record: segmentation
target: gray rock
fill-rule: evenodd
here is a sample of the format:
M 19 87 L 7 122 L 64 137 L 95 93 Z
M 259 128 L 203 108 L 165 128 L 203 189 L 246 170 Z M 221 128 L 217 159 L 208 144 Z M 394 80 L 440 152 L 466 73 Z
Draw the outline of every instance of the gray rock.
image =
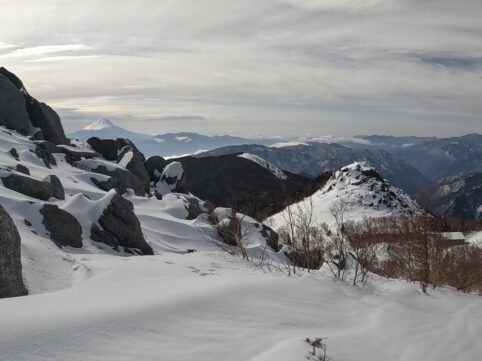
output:
M 82 248 L 82 228 L 76 218 L 66 211 L 59 208 L 56 205 L 46 204 L 40 209 L 40 213 L 44 216 L 43 223 L 46 229 L 50 234 L 51 240 L 55 242 L 59 247 L 66 246 L 77 248 Z
M 157 182 L 158 182 L 166 165 L 167 165 L 167 161 L 163 158 L 159 156 L 150 156 L 144 163 L 145 168 L 147 171 L 151 181 L 156 183 Z
M 70 142 L 65 135 L 59 116 L 53 109 L 46 104 L 38 101 L 27 94 L 26 96 L 25 94 L 27 109 L 32 125 L 41 129 L 42 129 L 45 139 L 55 144 L 70 144 Z
M 26 295 L 27 291 L 24 285 L 22 275 L 21 252 L 21 242 L 19 233 L 11 217 L 0 204 L 0 298 L 14 297 L 19 296 Z
M 113 171 L 108 169 L 103 165 L 99 165 L 98 167 L 90 169 L 90 171 L 101 174 L 108 175 L 115 180 L 109 181 L 98 181 L 100 180 L 93 181 L 98 187 L 104 190 L 116 189 L 119 193 L 123 193 L 129 188 L 133 190 L 136 195 L 143 196 L 145 195 L 145 191 L 144 186 L 139 179 L 135 176 L 129 171 L 121 168 L 117 168 Z
M 77 161 L 81 159 L 82 158 L 90 159 L 91 158 L 101 157 L 101 154 L 100 154 L 96 152 L 83 149 L 75 149 L 75 147 L 69 146 L 60 145 L 57 147 L 59 152 L 64 154 L 67 156 L 71 157 L 72 160 Z
M 28 196 L 42 200 L 47 200 L 53 195 L 54 189 L 53 185 L 50 183 L 44 182 L 28 176 L 17 174 L 19 173 L 13 173 L 9 175 L 1 178 L 5 187 Z
M 53 197 L 54 197 L 60 200 L 64 200 L 65 198 L 65 193 L 64 188 L 59 178 L 55 175 L 49 175 L 44 179 L 44 183 L 45 182 L 52 184 L 53 188 Z
M 87 142 L 94 150 L 102 155 L 106 160 L 113 161 L 117 160 L 119 149 L 119 145 L 117 141 L 113 139 L 101 139 L 97 137 L 92 137 L 87 140 Z
M 98 221 L 100 227 L 93 223 L 91 230 L 91 237 L 93 241 L 105 243 L 116 249 L 123 247 L 128 252 L 136 252 L 145 255 L 152 255 L 153 251 L 149 244 L 145 241 L 139 221 L 134 212 L 133 204 L 118 193 L 113 198 L 109 205 L 104 211 Z
M 16 171 L 27 175 L 31 175 L 30 174 L 29 168 L 21 164 L 17 164 L 16 167 Z
M 189 220 L 193 220 L 197 218 L 200 214 L 207 213 L 207 211 L 201 203 L 200 199 L 194 196 L 188 195 L 184 195 L 182 196 L 186 201 L 186 208 L 188 212 L 188 216 L 187 219 Z
M 269 246 L 274 250 L 277 252 L 281 249 L 280 248 L 278 241 L 279 241 L 279 235 L 271 228 L 263 223 L 259 223 L 260 227 L 261 227 L 260 232 L 260 233 L 266 241 Z
M 36 144 L 36 147 L 34 151 L 35 153 L 38 158 L 42 159 L 46 167 L 50 169 L 52 164 L 53 165 L 57 165 L 57 164 L 56 160 L 51 151 L 51 150 L 55 149 L 50 145 L 54 145 L 52 143 L 48 142 L 40 142 Z
M 142 183 L 144 187 L 145 192 L 149 191 L 150 182 L 150 178 L 148 172 L 144 166 L 145 158 L 143 154 L 137 149 L 133 143 L 129 141 L 129 144 L 123 147 L 120 151 L 117 159 L 117 163 L 124 163 L 123 161 L 125 156 L 129 156 L 128 153 L 132 153 L 132 156 L 128 162 L 123 166 L 128 170 L 138 178 L 139 178 Z M 117 140 L 120 141 L 120 139 Z
M 19 155 L 16 149 L 15 148 L 11 148 L 9 152 L 9 154 L 13 157 L 18 161 L 19 159 Z
M 0 74 L 0 125 L 6 126 L 7 128 L 15 130 L 24 135 L 28 135 L 32 127 L 26 107 L 24 96 L 20 90 L 7 78 L 4 75 Z

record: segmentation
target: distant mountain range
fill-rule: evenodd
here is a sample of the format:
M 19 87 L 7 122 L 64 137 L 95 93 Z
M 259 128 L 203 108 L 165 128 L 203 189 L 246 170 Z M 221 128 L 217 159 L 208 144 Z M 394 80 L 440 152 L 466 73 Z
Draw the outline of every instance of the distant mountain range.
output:
M 277 148 L 257 145 L 228 146 L 199 154 L 198 157 L 209 156 L 216 156 L 237 153 L 249 153 L 254 154 L 282 169 L 295 173 L 307 175 L 313 177 L 329 170 L 335 170 L 348 164 L 358 161 L 366 161 L 378 170 L 383 177 L 387 179 L 394 185 L 411 194 L 415 194 L 429 185 L 429 180 L 416 169 L 384 150 L 353 149 L 337 144 L 331 144 L 310 142 L 310 143 Z
M 444 217 L 453 217 L 469 219 L 475 219 L 482 220 L 482 171 L 473 173 L 449 177 L 445 178 L 438 182 L 434 189 L 430 192 L 429 203 L 430 209 L 439 216 Z
M 270 145 L 280 141 L 277 139 L 251 139 L 227 135 L 216 136 L 208 136 L 190 132 L 168 133 L 157 135 L 151 135 L 132 132 L 116 125 L 112 121 L 105 119 L 94 122 L 83 129 L 69 134 L 71 138 L 77 139 L 85 143 L 89 137 L 108 138 L 126 138 L 132 140 L 136 145 L 146 156 L 155 155 L 160 155 L 165 157 L 186 155 L 209 150 L 230 145 L 249 144 L 255 142 L 259 144 Z

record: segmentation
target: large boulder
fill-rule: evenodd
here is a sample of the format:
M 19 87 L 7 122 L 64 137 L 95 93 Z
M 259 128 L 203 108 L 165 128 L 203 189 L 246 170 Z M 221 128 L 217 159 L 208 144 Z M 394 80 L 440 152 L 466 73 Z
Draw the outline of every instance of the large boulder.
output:
M 9 175 L 1 178 L 4 185 L 7 188 L 31 197 L 46 201 L 53 195 L 54 191 L 54 186 L 50 183 L 38 180 L 32 177 L 24 175 L 17 173 L 12 173 Z
M 152 182 L 158 182 L 162 175 L 163 171 L 167 164 L 167 161 L 163 158 L 159 156 L 150 156 L 144 163 L 144 165 Z
M 95 151 L 99 153 L 107 160 L 116 162 L 119 150 L 119 145 L 117 141 L 113 139 L 101 139 L 97 137 L 92 137 L 87 140 L 87 142 Z
M 21 252 L 21 242 L 19 233 L 11 217 L 0 204 L 0 298 L 13 297 L 26 295 L 27 291 L 24 285 L 22 275 Z
M 40 128 L 42 131 L 45 139 L 55 144 L 69 144 L 70 142 L 65 135 L 59 116 L 51 107 L 44 103 L 39 102 L 34 98 L 26 94 L 26 99 L 27 111 L 33 126 Z
M 24 135 L 29 135 L 32 128 L 32 124 L 29 117 L 26 107 L 24 95 L 20 90 L 16 88 L 14 84 L 7 78 L 4 75 L 0 74 L 0 125 L 6 126 L 7 128 L 15 130 Z
M 65 193 L 64 188 L 59 178 L 55 175 L 49 175 L 44 179 L 44 183 L 45 182 L 52 184 L 53 188 L 53 197 L 54 197 L 60 200 L 65 200 Z
M 134 208 L 132 203 L 120 195 L 116 193 L 109 204 L 100 217 L 98 221 L 98 225 L 94 223 L 91 229 L 91 239 L 95 241 L 104 243 L 112 247 L 117 250 L 122 246 L 126 252 L 134 252 L 145 255 L 153 255 L 153 250 L 145 240 L 139 221 L 134 212 Z
M 25 135 L 31 134 L 36 126 L 37 132 L 34 136 L 35 139 L 45 139 L 55 144 L 70 144 L 69 140 L 65 135 L 60 119 L 57 113 L 45 103 L 41 103 L 28 94 L 21 80 L 15 75 L 1 66 L 0 71 L 0 123 Z
M 128 189 L 132 189 L 136 195 L 143 196 L 145 195 L 145 190 L 144 186 L 140 180 L 128 170 L 120 168 L 108 168 L 100 163 L 97 167 L 87 167 L 81 163 L 77 163 L 76 165 L 81 168 L 88 170 L 92 172 L 110 176 L 112 180 L 105 181 L 96 179 L 95 177 L 91 177 L 92 182 L 96 185 L 101 189 L 107 191 L 111 189 L 116 189 L 120 193 L 124 193 Z
M 59 247 L 66 246 L 77 248 L 82 248 L 82 229 L 80 224 L 75 217 L 66 211 L 59 208 L 56 205 L 46 204 L 40 209 L 40 212 L 43 216 L 43 223 L 46 229 L 50 234 L 51 240 L 55 242 Z
M 144 187 L 145 192 L 149 192 L 150 179 L 149 175 L 144 165 L 144 163 L 146 160 L 143 154 L 137 149 L 133 143 L 127 140 L 128 144 L 122 147 L 117 158 L 117 163 L 124 167 L 137 177 L 142 183 Z M 123 139 L 119 139 L 117 141 L 119 142 Z
M 54 144 L 47 141 L 36 142 L 36 147 L 34 151 L 35 155 L 39 158 L 43 160 L 44 163 L 47 168 L 51 168 L 51 165 L 57 165 L 56 159 L 55 158 L 52 153 L 53 153 L 59 150 L 58 149 Z

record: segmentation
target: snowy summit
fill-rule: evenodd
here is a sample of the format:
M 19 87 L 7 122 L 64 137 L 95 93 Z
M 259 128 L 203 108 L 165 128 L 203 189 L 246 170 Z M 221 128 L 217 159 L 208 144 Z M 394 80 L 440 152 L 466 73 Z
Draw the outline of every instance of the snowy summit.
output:
M 100 119 L 90 124 L 83 129 L 86 130 L 91 130 L 89 131 L 96 130 L 111 129 L 117 126 L 111 122 L 113 121 L 111 121 L 107 119 Z

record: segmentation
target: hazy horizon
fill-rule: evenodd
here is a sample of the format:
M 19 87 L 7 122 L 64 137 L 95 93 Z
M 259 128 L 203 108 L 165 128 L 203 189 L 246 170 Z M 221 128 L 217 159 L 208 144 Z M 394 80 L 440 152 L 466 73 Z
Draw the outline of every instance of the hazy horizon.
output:
M 482 2 L 474 0 L 305 0 L 243 0 L 227 2 L 217 0 L 179 1 L 138 0 L 125 2 L 88 0 L 80 3 L 62 0 L 28 1 L 3 4 L 3 14 L 11 14 L 0 22 L 0 63 L 22 79 L 31 94 L 55 108 L 61 116 L 67 132 L 75 131 L 100 118 L 109 118 L 126 129 L 149 134 L 188 131 L 206 134 L 228 134 L 246 137 L 261 136 L 267 137 L 320 136 L 350 137 L 359 134 L 406 135 L 447 137 L 482 132 Z

